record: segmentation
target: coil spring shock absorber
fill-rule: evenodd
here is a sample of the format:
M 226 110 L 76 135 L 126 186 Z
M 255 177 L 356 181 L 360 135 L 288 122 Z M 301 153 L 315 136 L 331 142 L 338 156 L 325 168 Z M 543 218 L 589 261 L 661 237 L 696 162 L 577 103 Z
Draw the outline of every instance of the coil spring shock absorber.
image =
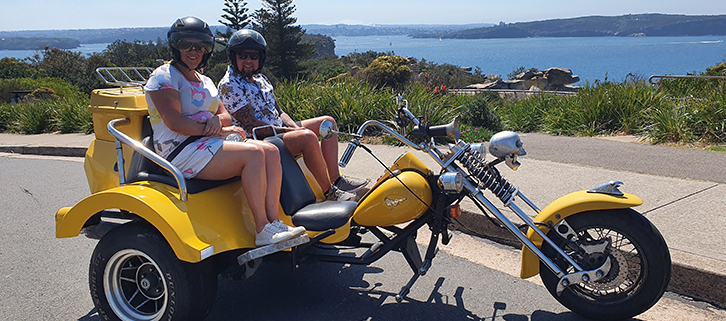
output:
M 516 191 L 516 188 L 500 175 L 497 169 L 489 163 L 481 159 L 478 152 L 473 151 L 470 147 L 467 147 L 465 151 L 457 158 L 461 165 L 466 168 L 470 176 L 471 177 L 476 179 L 480 188 L 484 188 L 489 190 L 506 205 L 510 203 Z

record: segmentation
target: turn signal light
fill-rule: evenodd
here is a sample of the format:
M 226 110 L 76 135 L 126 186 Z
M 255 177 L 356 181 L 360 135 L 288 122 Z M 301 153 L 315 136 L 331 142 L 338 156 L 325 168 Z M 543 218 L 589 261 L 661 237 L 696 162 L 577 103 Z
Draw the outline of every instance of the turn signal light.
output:
M 450 216 L 453 218 L 458 218 L 461 214 L 461 210 L 460 205 L 456 204 L 458 205 L 453 205 L 449 207 Z

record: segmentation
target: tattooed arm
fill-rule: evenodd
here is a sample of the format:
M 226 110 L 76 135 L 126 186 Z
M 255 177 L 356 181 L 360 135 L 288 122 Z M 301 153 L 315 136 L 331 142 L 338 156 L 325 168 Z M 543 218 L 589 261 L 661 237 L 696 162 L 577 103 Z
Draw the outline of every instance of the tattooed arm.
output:
M 294 128 L 298 128 L 299 126 L 293 121 L 291 117 L 280 108 L 276 100 L 275 102 L 275 106 L 280 116 L 280 118 L 282 122 L 285 127 Z
M 252 129 L 256 127 L 269 125 L 268 124 L 257 119 L 255 115 L 254 110 L 249 103 L 238 110 L 232 113 L 232 115 L 246 131 L 252 132 Z M 273 136 L 273 131 L 268 127 L 257 132 L 261 137 Z M 278 134 L 290 131 L 295 130 L 294 128 L 283 127 L 273 126 L 275 130 Z

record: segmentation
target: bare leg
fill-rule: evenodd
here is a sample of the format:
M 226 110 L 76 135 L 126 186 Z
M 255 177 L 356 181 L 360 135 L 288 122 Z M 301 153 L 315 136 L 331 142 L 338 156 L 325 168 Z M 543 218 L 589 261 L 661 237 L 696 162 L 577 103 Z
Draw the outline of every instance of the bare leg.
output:
M 306 129 L 299 130 L 288 132 L 282 135 L 283 140 L 290 151 L 294 155 L 302 153 L 304 161 L 306 165 L 313 175 L 323 191 L 327 191 L 331 186 L 331 184 L 326 167 L 326 163 L 323 157 L 324 155 L 321 150 L 320 145 L 318 145 L 317 135 L 311 131 Z
M 321 149 L 328 173 L 330 182 L 335 182 L 340 176 L 338 165 L 338 135 L 334 134 L 330 139 L 320 141 Z M 302 126 L 311 130 L 315 133 L 317 137 L 320 137 L 319 129 L 321 123 L 325 120 L 331 120 L 335 125 L 335 120 L 330 116 L 322 116 L 301 121 Z
M 265 157 L 265 163 L 267 187 L 266 192 L 265 201 L 267 217 L 267 221 L 274 222 L 279 218 L 279 211 L 282 175 L 281 163 L 278 149 L 272 144 L 261 141 L 250 140 L 249 143 L 259 146 L 263 150 Z
M 222 180 L 237 176 L 241 176 L 241 181 L 244 193 L 255 220 L 256 232 L 261 232 L 265 225 L 270 222 L 267 211 L 268 195 L 268 187 L 266 162 L 264 149 L 256 144 L 233 142 L 225 142 L 207 165 L 195 176 L 202 179 L 215 180 Z M 277 197 L 273 203 L 279 203 L 279 183 L 277 183 Z M 278 160 L 278 172 L 279 170 L 279 158 Z

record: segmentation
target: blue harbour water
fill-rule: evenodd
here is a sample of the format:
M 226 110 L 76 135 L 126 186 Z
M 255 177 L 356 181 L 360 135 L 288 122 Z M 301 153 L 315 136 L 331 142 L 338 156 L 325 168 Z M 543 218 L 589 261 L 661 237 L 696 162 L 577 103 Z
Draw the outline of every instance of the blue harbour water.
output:
M 13 58 L 21 59 L 32 56 L 36 54 L 41 54 L 43 50 L 0 50 L 0 58 L 8 57 Z M 80 48 L 70 49 L 70 51 L 76 52 L 80 52 L 84 54 L 90 55 L 94 53 L 100 53 L 108 47 L 109 43 L 95 43 L 93 44 L 81 44 Z
M 604 80 L 621 81 L 629 74 L 646 77 L 659 74 L 685 75 L 690 72 L 704 72 L 707 68 L 723 62 L 726 57 L 726 36 L 682 37 L 619 37 L 488 39 L 415 39 L 404 36 L 373 36 L 369 37 L 336 37 L 336 54 L 340 56 L 352 52 L 379 51 L 392 51 L 398 55 L 417 58 L 441 64 L 446 63 L 461 66 L 481 68 L 484 74 L 493 74 L 505 77 L 520 66 L 542 70 L 552 67 L 570 68 L 581 80 L 577 85 L 584 85 L 586 81 Z
M 726 58 L 726 36 L 682 37 L 621 37 L 555 38 L 489 39 L 416 39 L 405 36 L 365 36 L 363 37 L 336 37 L 336 54 L 340 56 L 353 52 L 363 52 L 371 50 L 379 52 L 393 52 L 398 55 L 423 59 L 440 64 L 446 63 L 466 67 L 479 67 L 484 74 L 493 74 L 505 77 L 520 66 L 527 68 L 533 67 L 542 70 L 552 67 L 570 68 L 581 80 L 577 85 L 584 85 L 586 81 L 604 80 L 621 81 L 629 74 L 645 77 L 666 74 L 683 75 L 694 72 L 704 72 L 707 68 L 723 62 Z M 105 44 L 84 44 L 79 48 L 71 50 L 85 54 L 100 53 L 109 45 Z M 25 58 L 38 52 L 6 50 L 0 52 L 0 58 L 4 57 Z

